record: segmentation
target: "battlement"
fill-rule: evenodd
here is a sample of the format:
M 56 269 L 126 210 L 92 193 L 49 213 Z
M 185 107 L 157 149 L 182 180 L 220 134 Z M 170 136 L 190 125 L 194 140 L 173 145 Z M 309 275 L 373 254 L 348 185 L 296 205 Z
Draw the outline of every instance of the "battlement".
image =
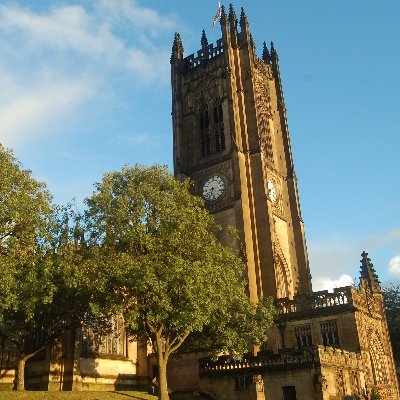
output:
M 197 52 L 197 56 L 193 53 L 185 58 L 183 59 L 184 71 L 186 72 L 191 70 L 215 58 L 224 52 L 224 48 L 222 38 L 216 41 L 216 45 L 212 44 L 212 43 L 206 46 L 202 49 Z

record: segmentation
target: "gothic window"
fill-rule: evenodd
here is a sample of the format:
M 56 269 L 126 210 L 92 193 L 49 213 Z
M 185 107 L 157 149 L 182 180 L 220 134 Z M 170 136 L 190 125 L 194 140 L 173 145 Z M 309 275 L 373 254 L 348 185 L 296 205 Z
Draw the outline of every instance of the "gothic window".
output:
M 225 150 L 225 136 L 224 131 L 223 112 L 222 103 L 223 102 L 219 101 L 214 104 L 214 122 L 215 144 L 215 148 L 216 152 L 221 152 Z
M 249 376 L 238 376 L 240 377 L 235 377 L 235 390 L 245 390 L 249 388 L 251 384 L 251 377 Z
M 338 347 L 340 346 L 338 333 L 336 321 L 328 321 L 324 322 L 320 322 L 320 328 L 322 340 L 324 346 Z
M 200 110 L 199 120 L 200 132 L 200 137 L 201 153 L 202 157 L 205 157 L 211 154 L 211 144 L 209 126 L 209 112 L 207 106 L 203 106 Z
M 294 329 L 297 345 L 298 348 L 305 348 L 311 346 L 312 346 L 312 342 L 311 325 L 309 324 L 305 324 L 307 325 L 296 326 Z
M 199 109 L 199 122 L 200 144 L 201 155 L 203 158 L 208 156 L 213 153 L 219 153 L 224 151 L 226 147 L 224 127 L 224 122 L 222 102 L 221 100 L 215 100 L 210 108 L 205 104 Z
M 88 319 L 82 329 L 82 352 L 105 354 L 124 355 L 124 324 L 122 318 L 114 318 L 112 322 L 112 327 L 111 332 L 104 333 L 97 329 L 95 321 Z

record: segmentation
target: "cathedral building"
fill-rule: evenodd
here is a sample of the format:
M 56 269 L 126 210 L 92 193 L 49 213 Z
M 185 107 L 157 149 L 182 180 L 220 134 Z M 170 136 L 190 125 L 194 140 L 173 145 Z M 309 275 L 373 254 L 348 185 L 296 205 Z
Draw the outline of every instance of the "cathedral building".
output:
M 239 18 L 231 5 L 228 14 L 222 6 L 220 21 L 222 36 L 215 44 L 209 44 L 203 30 L 200 51 L 185 57 L 180 34 L 175 35 L 171 58 L 172 104 L 174 169 L 177 179 L 190 178 L 194 184 L 193 191 L 204 198 L 206 206 L 223 228 L 218 234 L 222 244 L 239 251 L 246 263 L 248 295 L 254 302 L 263 297 L 273 296 L 277 311 L 275 323 L 270 329 L 268 342 L 260 349 L 256 348 L 240 361 L 223 357 L 213 361 L 200 352 L 183 354 L 181 358 L 170 362 L 169 383 L 173 391 L 199 391 L 216 400 L 322 400 L 367 398 L 375 387 L 389 400 L 400 399 L 395 367 L 384 309 L 380 284 L 368 254 L 363 252 L 361 256 L 360 282 L 358 286 L 338 288 L 331 293 L 327 291 L 313 292 L 302 216 L 299 199 L 277 51 L 272 43 L 269 48 L 264 42 L 261 59 L 256 53 L 247 18 L 243 9 Z M 115 318 L 115 333 L 102 336 L 88 326 L 66 334 L 59 346 L 39 355 L 27 365 L 26 382 L 28 388 L 46 390 L 113 390 L 147 386 L 158 372 L 154 358 L 145 344 L 130 341 L 124 332 L 123 321 Z M 0 388 L 11 388 L 14 377 L 15 359 L 13 346 L 0 342 Z M 237 228 L 240 243 L 233 243 L 227 233 L 228 225 Z
M 399 399 L 398 386 L 379 282 L 367 253 L 362 253 L 360 287 L 345 287 L 329 291 L 313 292 L 288 126 L 277 51 L 272 42 L 269 48 L 264 44 L 261 59 L 256 53 L 247 18 L 242 8 L 239 20 L 231 4 L 228 15 L 223 7 L 220 20 L 222 36 L 215 44 L 209 44 L 204 31 L 201 40 L 201 49 L 196 53 L 185 57 L 180 34 L 175 35 L 171 59 L 172 93 L 172 114 L 174 138 L 174 167 L 177 178 L 189 177 L 194 183 L 194 192 L 204 198 L 207 208 L 224 228 L 232 225 L 239 232 L 242 255 L 246 261 L 249 297 L 255 301 L 264 296 L 273 296 L 278 314 L 264 348 L 241 361 L 200 359 L 199 370 L 191 354 L 172 365 L 170 381 L 177 390 L 197 389 L 219 400 L 260 399 L 340 399 L 368 395 L 378 386 L 387 399 Z M 234 246 L 223 229 L 219 239 L 227 246 Z

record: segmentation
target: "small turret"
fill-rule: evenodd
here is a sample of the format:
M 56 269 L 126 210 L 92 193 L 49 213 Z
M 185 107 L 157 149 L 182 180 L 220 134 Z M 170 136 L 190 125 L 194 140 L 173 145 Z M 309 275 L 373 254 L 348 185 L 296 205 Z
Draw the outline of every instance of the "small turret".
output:
M 202 30 L 201 45 L 203 49 L 208 46 L 208 40 L 206 36 L 205 30 L 204 29 Z
M 174 38 L 174 40 L 172 48 L 171 62 L 174 60 L 181 60 L 183 57 L 183 53 L 184 51 L 180 34 L 176 32 Z
M 370 258 L 369 259 L 368 254 L 364 250 L 362 254 L 361 253 L 362 259 L 359 261 L 361 262 L 360 273 L 360 283 L 362 284 L 363 282 L 369 286 L 372 291 L 381 291 L 380 283 L 377 275 L 373 265 Z
M 263 52 L 262 57 L 263 61 L 267 64 L 270 64 L 271 60 L 271 57 L 265 41 L 263 43 Z
M 271 56 L 271 60 L 273 63 L 277 63 L 279 60 L 278 55 L 273 42 L 271 40 L 271 50 L 270 52 Z
M 241 31 L 243 32 L 247 32 L 249 29 L 249 25 L 248 20 L 244 9 L 242 6 L 241 10 L 240 23 Z
M 233 5 L 231 4 L 230 3 L 229 10 L 229 22 L 232 24 L 237 24 L 237 18 L 235 10 Z
M 228 39 L 229 29 L 229 23 L 228 18 L 224 5 L 221 6 L 221 11 L 220 22 L 222 34 L 222 39 L 224 46 L 228 46 L 230 42 Z
M 226 23 L 227 19 L 227 15 L 226 12 L 225 7 L 223 4 L 221 7 L 221 12 L 220 21 L 221 25 L 222 23 Z
M 229 9 L 229 21 L 231 38 L 231 42 L 233 47 L 236 47 L 237 45 L 237 24 L 238 22 L 235 10 L 232 4 L 230 4 Z

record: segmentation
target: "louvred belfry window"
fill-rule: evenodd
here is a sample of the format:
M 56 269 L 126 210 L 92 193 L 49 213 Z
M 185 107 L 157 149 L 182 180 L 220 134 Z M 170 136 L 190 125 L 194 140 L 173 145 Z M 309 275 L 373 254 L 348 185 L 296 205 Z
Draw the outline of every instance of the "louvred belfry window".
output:
M 312 346 L 312 342 L 311 325 L 309 324 L 305 324 L 307 325 L 296 326 L 294 329 L 295 336 L 298 349 L 299 348 L 305 348 L 311 346 Z
M 225 136 L 224 131 L 223 112 L 222 103 L 223 102 L 219 101 L 214 105 L 214 122 L 215 144 L 215 148 L 216 152 L 221 152 L 226 149 L 225 148 Z
M 336 321 L 327 321 L 325 322 L 321 322 L 320 324 L 320 328 L 322 339 L 323 345 L 325 346 L 338 347 L 340 346 L 338 333 Z
M 205 157 L 211 154 L 211 144 L 209 128 L 209 115 L 208 108 L 205 106 L 200 109 L 200 113 L 199 117 L 200 119 L 199 123 L 200 127 L 200 137 L 201 153 L 202 157 Z

